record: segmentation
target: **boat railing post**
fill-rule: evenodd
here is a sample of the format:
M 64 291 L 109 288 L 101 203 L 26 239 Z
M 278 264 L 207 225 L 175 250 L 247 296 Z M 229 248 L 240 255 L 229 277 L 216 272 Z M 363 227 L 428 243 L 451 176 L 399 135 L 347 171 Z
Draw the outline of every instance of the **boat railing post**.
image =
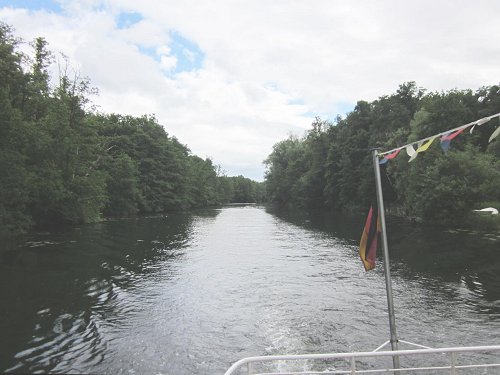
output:
M 450 363 L 451 373 L 452 375 L 456 375 L 456 359 L 455 354 L 456 353 L 452 352 L 450 354 Z
M 355 375 L 356 373 L 356 361 L 354 356 L 353 356 L 349 359 L 351 359 L 351 375 Z
M 385 276 L 387 300 L 389 317 L 390 335 L 390 340 L 392 351 L 398 351 L 398 342 L 396 328 L 391 280 L 390 271 L 390 266 L 388 245 L 385 218 L 385 212 L 382 188 L 378 153 L 378 149 L 373 149 L 372 154 L 374 166 L 377 200 L 379 211 L 382 245 L 384 257 L 384 270 Z M 393 356 L 393 369 L 399 369 L 399 356 Z

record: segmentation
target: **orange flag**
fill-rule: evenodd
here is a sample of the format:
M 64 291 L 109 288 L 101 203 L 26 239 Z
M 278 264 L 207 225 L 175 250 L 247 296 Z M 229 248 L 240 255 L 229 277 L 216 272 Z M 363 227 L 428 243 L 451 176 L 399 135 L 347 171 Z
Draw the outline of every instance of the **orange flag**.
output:
M 369 211 L 368 215 L 362 235 L 360 242 L 359 253 L 360 257 L 367 272 L 375 267 L 376 253 L 377 248 L 378 240 L 381 230 L 379 217 L 378 212 L 378 208 L 376 204 L 374 209 L 373 204 Z

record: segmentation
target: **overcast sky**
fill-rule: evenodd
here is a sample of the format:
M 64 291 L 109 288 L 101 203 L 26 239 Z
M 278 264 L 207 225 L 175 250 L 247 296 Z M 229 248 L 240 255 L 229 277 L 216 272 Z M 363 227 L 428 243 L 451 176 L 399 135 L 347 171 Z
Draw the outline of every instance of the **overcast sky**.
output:
M 81 76 L 88 76 L 100 93 L 92 99 L 100 111 L 135 115 L 154 114 L 169 134 L 175 136 L 201 158 L 210 157 L 230 175 L 241 175 L 261 181 L 264 175 L 263 160 L 271 153 L 273 144 L 292 134 L 303 135 L 316 115 L 331 120 L 352 110 L 357 100 L 373 100 L 382 95 L 394 93 L 402 82 L 413 81 L 430 91 L 469 88 L 474 89 L 500 83 L 500 1 L 425 1 L 253 0 L 249 1 L 229 0 L 73 0 L 0 0 L 0 20 L 14 27 L 16 35 L 28 41 L 40 36 L 45 37 L 52 51 L 64 53 Z

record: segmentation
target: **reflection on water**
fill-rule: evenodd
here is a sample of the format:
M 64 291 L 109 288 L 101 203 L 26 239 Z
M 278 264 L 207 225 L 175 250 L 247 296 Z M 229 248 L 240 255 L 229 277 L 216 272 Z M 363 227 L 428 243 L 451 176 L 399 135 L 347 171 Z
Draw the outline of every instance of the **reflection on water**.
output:
M 492 320 L 500 317 L 500 258 L 498 254 L 500 250 L 500 233 L 494 233 L 460 230 L 448 230 L 423 226 L 393 218 L 387 218 L 388 236 L 393 277 L 402 278 L 434 293 L 444 293 L 450 298 L 462 298 L 462 302 L 473 308 L 479 313 L 487 313 Z M 362 229 L 364 218 L 357 216 L 348 217 L 322 213 L 282 212 L 270 212 L 289 222 L 312 231 L 319 231 L 343 239 L 348 246 L 357 247 Z M 378 264 L 382 264 L 382 254 L 378 253 Z
M 222 373 L 231 363 L 244 356 L 266 354 L 372 350 L 388 338 L 384 277 L 380 264 L 373 272 L 365 273 L 356 251 L 364 218 L 335 217 L 331 215 L 270 213 L 259 207 L 231 207 L 163 217 L 113 221 L 47 234 L 34 234 L 20 243 L 5 243 L 0 250 L 0 333 L 0 371 L 19 372 L 178 374 Z M 447 232 L 426 229 L 388 220 L 397 325 L 400 338 L 432 346 L 497 344 L 500 323 L 500 236 L 496 233 Z
M 59 372 L 80 372 L 101 362 L 109 347 L 109 337 L 102 336 L 102 329 L 106 327 L 117 332 L 128 325 L 127 317 L 138 308 L 126 300 L 149 274 L 153 276 L 158 268 L 171 269 L 170 276 L 174 276 L 176 264 L 183 254 L 193 219 L 192 215 L 176 215 L 175 218 L 162 218 L 138 220 L 114 221 L 81 227 L 59 233 L 34 235 L 24 244 L 12 244 L 1 252 L 1 264 L 2 336 L 9 339 L 3 341 L 0 356 L 0 370 L 30 372 L 41 370 Z

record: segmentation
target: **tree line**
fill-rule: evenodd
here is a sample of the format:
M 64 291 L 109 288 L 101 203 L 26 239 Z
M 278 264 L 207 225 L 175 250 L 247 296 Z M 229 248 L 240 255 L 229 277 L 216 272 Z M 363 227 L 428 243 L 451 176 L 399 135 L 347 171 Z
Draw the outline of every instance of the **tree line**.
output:
M 242 176 L 229 177 L 209 158 L 204 159 L 191 153 L 188 148 L 166 132 L 153 115 L 136 117 L 117 114 L 103 114 L 92 110 L 90 99 L 94 92 L 88 79 L 69 77 L 66 67 L 62 68 L 56 84 L 52 84 L 48 69 L 55 60 L 44 38 L 37 38 L 32 44 L 33 55 L 19 52 L 20 39 L 15 37 L 10 26 L 0 23 L 0 172 L 0 234 L 22 233 L 35 225 L 54 223 L 84 223 L 97 221 L 106 216 L 118 217 L 220 205 L 229 202 L 261 202 L 264 197 L 264 185 Z
M 311 209 L 325 208 L 343 212 L 366 212 L 375 198 L 374 176 L 371 149 L 378 146 L 383 152 L 500 112 L 500 87 L 496 85 L 481 88 L 477 90 L 452 90 L 444 92 L 429 92 L 412 82 L 401 84 L 395 93 L 383 96 L 372 102 L 358 101 L 354 109 L 343 118 L 339 117 L 333 122 L 316 118 L 310 130 L 302 137 L 292 136 L 275 144 L 265 163 L 267 167 L 265 182 L 269 200 L 277 206 Z M 475 129 L 471 135 L 468 131 L 453 140 L 449 151 L 445 153 L 440 149 L 438 141 L 411 163 L 402 155 L 390 161 L 382 170 L 384 197 L 388 211 L 402 216 L 414 218 L 429 223 L 437 223 L 445 225 L 462 225 L 470 216 L 471 210 L 492 205 L 500 207 L 500 143 L 498 139 L 488 144 L 488 138 L 498 125 L 498 118 Z

